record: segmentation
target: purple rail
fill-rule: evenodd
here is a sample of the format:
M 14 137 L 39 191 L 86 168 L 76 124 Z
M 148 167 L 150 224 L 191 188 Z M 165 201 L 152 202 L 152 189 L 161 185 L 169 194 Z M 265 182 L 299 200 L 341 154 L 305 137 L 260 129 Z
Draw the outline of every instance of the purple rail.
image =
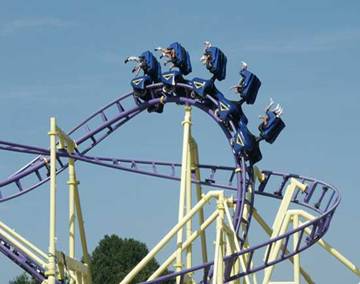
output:
M 33 278 L 41 282 L 45 280 L 46 279 L 45 274 L 45 270 L 37 263 L 32 259 L 25 254 L 22 250 L 18 248 L 3 236 L 0 235 L 0 251 L 11 260 L 23 269 L 33 276 Z
M 264 181 L 259 185 L 255 193 L 274 198 L 281 199 L 284 190 L 291 177 L 297 178 L 308 185 L 306 192 L 297 191 L 294 196 L 292 202 L 311 209 L 321 214 L 317 219 L 307 225 L 306 227 L 312 226 L 312 234 L 306 239 L 306 245 L 301 246 L 299 241 L 298 249 L 294 252 L 299 252 L 309 247 L 327 231 L 334 211 L 340 200 L 339 192 L 333 187 L 321 181 L 292 174 L 279 173 L 268 171 L 264 171 L 265 177 Z M 125 171 L 168 179 L 179 180 L 175 173 L 179 171 L 181 164 L 169 162 L 147 161 L 142 160 L 81 156 L 77 154 L 72 157 L 81 161 Z M 199 165 L 199 168 L 208 172 L 208 177 L 201 181 L 194 180 L 192 182 L 224 189 L 237 190 L 237 188 L 231 184 L 234 176 L 234 167 L 206 165 Z M 258 246 L 242 251 L 253 258 L 256 253 L 267 245 L 270 246 L 279 239 L 285 239 L 286 249 L 290 236 L 301 229 L 298 229 Z M 248 267 L 246 271 L 238 275 L 240 277 L 244 276 L 246 272 L 251 273 L 262 269 L 268 266 L 280 262 L 290 257 L 294 254 L 283 255 L 274 261 L 260 265 L 255 268 Z M 47 154 L 48 150 L 36 147 L 13 144 L 16 150 L 21 149 L 26 152 Z M 228 172 L 228 185 L 217 184 L 215 172 Z M 271 191 L 266 187 L 274 176 L 279 178 L 279 185 Z M 226 263 L 232 264 L 235 256 L 225 259 Z M 211 270 L 211 264 L 207 264 L 203 269 Z M 160 174 L 160 167 L 168 174 Z M 59 155 L 67 156 L 66 152 L 59 152 Z M 300 235 L 304 236 L 304 230 L 300 230 Z M 235 276 L 228 276 L 229 280 L 234 279 Z M 230 266 L 226 271 L 231 271 Z M 170 278 L 163 278 L 164 281 Z M 174 277 L 179 274 L 173 274 Z M 196 271 L 195 267 L 192 271 Z
M 134 173 L 172 180 L 176 181 L 180 181 L 179 171 L 181 167 L 180 163 L 131 159 L 114 158 L 104 157 L 94 157 L 86 155 L 74 154 L 70 155 L 64 151 L 58 151 L 57 155 L 61 157 L 70 157 L 76 160 L 96 165 Z M 233 183 L 235 172 L 233 167 L 209 165 L 204 165 L 200 164 L 198 166 L 202 173 L 201 175 L 206 177 L 202 180 L 197 180 L 193 178 L 192 182 L 211 187 L 222 189 L 236 190 L 237 188 L 231 184 Z M 42 148 L 0 141 L 0 149 L 31 154 L 40 154 L 44 156 L 49 155 L 49 150 Z M 220 172 L 226 173 L 228 176 L 226 184 L 217 182 L 217 176 Z M 11 148 L 2 146 L 2 145 L 11 144 L 15 146 Z M 12 177 L 16 180 L 16 176 Z
M 159 98 L 148 101 L 139 106 L 134 106 L 132 99 L 132 92 L 115 100 L 92 115 L 69 132 L 78 145 L 78 153 L 83 155 L 89 151 L 120 127 L 147 108 L 160 102 Z M 20 196 L 40 186 L 48 181 L 48 168 L 47 163 L 48 157 L 42 154 L 23 167 L 8 178 L 0 183 L 0 188 L 4 188 L 12 185 L 15 190 L 11 191 L 0 191 L 0 203 Z M 238 230 L 238 235 L 241 242 L 245 241 L 249 227 L 252 211 L 248 210 L 248 216 L 243 217 L 243 208 L 245 203 L 242 197 L 246 197 L 247 183 L 253 181 L 250 178 L 248 182 L 240 179 L 245 178 L 246 165 L 244 159 L 237 159 L 234 155 L 235 164 L 235 168 L 240 168 L 242 173 L 237 172 L 234 174 L 237 179 L 237 211 L 234 217 L 234 225 Z M 174 103 L 184 105 L 191 105 L 196 107 L 210 115 L 217 123 L 223 131 L 230 144 L 235 134 L 222 123 L 211 110 L 198 100 L 192 99 L 190 95 L 192 87 L 186 84 L 178 84 L 176 91 L 180 91 L 188 95 L 185 97 L 167 97 L 164 103 Z M 23 149 L 17 146 L 3 143 L 1 149 L 21 152 Z M 57 167 L 57 173 L 62 172 L 68 165 L 59 156 Z M 155 84 L 147 88 L 154 93 L 161 92 L 162 84 Z M 24 180 L 30 176 L 35 177 L 36 182 L 32 181 L 31 184 L 27 184 Z M 33 154 L 39 154 L 41 151 L 34 146 L 31 150 Z M 129 98 L 133 103 L 129 107 L 125 106 Z M 253 195 L 248 201 L 252 208 L 253 199 Z M 115 108 L 117 115 L 112 114 Z M 87 134 L 79 133 L 84 130 Z M 240 223 L 246 219 L 246 223 Z M 240 227 L 242 227 L 242 231 L 240 233 Z
M 331 220 L 337 207 L 340 202 L 340 193 L 336 188 L 322 181 L 297 175 L 280 173 L 269 171 L 264 171 L 267 179 L 259 185 L 255 193 L 261 195 L 278 199 L 283 199 L 281 194 L 290 178 L 295 177 L 300 179 L 309 186 L 305 192 L 298 191 L 291 202 L 311 209 L 320 215 L 313 220 L 305 223 L 296 229 L 290 230 L 284 234 L 257 245 L 251 247 L 224 258 L 225 268 L 224 279 L 224 283 L 226 283 L 264 269 L 268 267 L 281 262 L 309 248 L 321 238 L 322 238 L 329 228 Z M 201 283 L 210 283 L 209 272 L 213 267 L 213 262 L 203 264 L 178 272 L 174 272 L 160 277 L 152 281 L 142 282 L 145 284 L 161 283 L 173 279 L 180 276 L 183 281 L 186 274 L 191 273 L 199 272 L 203 275 Z M 249 260 L 245 270 L 240 273 L 234 275 L 230 275 L 232 266 L 237 258 L 244 255 L 247 256 Z M 274 260 L 270 261 L 269 257 L 274 245 L 277 241 L 282 241 L 283 245 L 281 252 Z M 270 191 L 266 186 L 269 180 L 274 177 L 280 178 L 280 183 L 276 189 Z M 289 240 L 297 232 L 300 236 L 295 249 L 291 251 L 289 247 Z M 250 261 L 255 259 L 256 256 L 262 257 L 267 249 L 267 253 L 265 259 L 260 262 L 250 266 Z M 305 231 L 308 227 L 311 233 L 305 238 Z
M 265 171 L 265 181 L 259 185 L 255 193 L 269 197 L 281 199 L 283 191 L 290 177 L 297 177 L 309 185 L 305 193 L 297 192 L 292 202 L 311 209 L 320 214 L 316 219 L 297 229 L 269 241 L 224 258 L 227 267 L 224 279 L 229 281 L 260 270 L 286 259 L 308 248 L 326 233 L 335 210 L 340 201 L 340 196 L 337 190 L 333 187 L 320 181 L 291 174 L 285 174 Z M 124 100 L 131 97 L 131 93 L 112 102 L 92 115 L 73 129 L 70 133 L 79 146 L 78 152 L 71 157 L 81 161 L 125 171 L 167 179 L 180 180 L 175 171 L 182 165 L 175 163 L 97 157 L 90 157 L 85 154 L 128 121 L 151 105 L 159 103 L 160 99 L 154 99 L 140 106 L 133 107 L 126 111 Z M 234 225 L 239 231 L 239 238 L 241 242 L 246 239 L 252 214 L 252 210 L 244 218 L 243 209 L 246 202 L 252 208 L 253 206 L 253 194 L 249 200 L 244 199 L 248 183 L 254 183 L 253 174 L 243 159 L 235 159 L 235 167 L 223 167 L 208 165 L 199 165 L 199 169 L 209 171 L 206 179 L 201 181 L 193 180 L 193 182 L 218 188 L 236 190 L 238 210 L 234 217 Z M 15 192 L 5 195 L 0 194 L 0 202 L 15 198 L 36 188 L 48 181 L 47 173 L 48 169 L 46 161 L 50 152 L 46 149 L 0 141 L 0 149 L 40 155 L 0 184 L 0 188 L 12 185 L 16 188 Z M 286 249 L 276 260 L 269 262 L 266 258 L 263 263 L 250 267 L 238 275 L 230 275 L 231 267 L 236 257 L 247 253 L 251 259 L 263 249 L 267 247 L 269 252 L 273 244 L 278 240 L 285 239 L 286 247 L 290 237 L 296 232 L 300 232 L 300 239 L 296 249 L 293 253 L 285 254 Z M 230 143 L 234 134 L 221 123 L 211 111 L 202 105 L 199 101 L 186 97 L 168 97 L 166 103 L 186 104 L 195 106 L 209 114 L 219 124 Z M 168 274 L 148 283 L 159 283 L 173 278 L 179 275 L 183 278 L 188 272 L 203 270 L 203 282 L 207 283 L 213 263 L 207 263 L 181 272 Z M 35 277 L 37 270 L 23 264 L 25 260 L 20 261 L 22 265 L 17 262 L 15 255 L 18 250 L 14 249 L 6 252 L 0 250 Z M 67 167 L 65 160 L 67 153 L 59 151 L 59 157 L 57 167 L 58 174 Z M 268 191 L 267 183 L 274 177 L 280 177 L 281 183 L 275 191 Z M 215 173 L 220 171 L 228 171 L 228 179 L 227 184 L 218 183 Z M 33 176 L 38 180 L 26 186 L 24 180 L 29 176 Z M 106 112 L 115 107 L 119 113 L 113 118 Z M 311 226 L 311 235 L 304 239 L 304 229 Z M 157 84 L 150 87 L 153 92 L 161 91 L 161 84 Z M 95 120 L 101 121 L 91 130 L 89 124 Z M 189 92 L 190 86 L 183 84 L 179 84 L 178 88 L 184 88 Z M 88 132 L 84 135 L 78 133 L 84 128 Z M 159 168 L 166 168 L 168 173 L 161 173 Z M 233 185 L 233 181 L 236 176 L 236 186 Z M 240 168 L 240 172 L 234 170 Z M 246 229 L 240 231 L 240 227 Z
M 313 226 L 311 236 L 306 239 L 307 245 L 301 247 L 299 243 L 297 252 L 299 252 L 307 248 L 327 231 L 333 212 L 340 200 L 337 190 L 331 186 L 315 179 L 307 178 L 292 174 L 277 173 L 269 171 L 264 171 L 265 177 L 264 182 L 260 184 L 256 191 L 256 194 L 281 199 L 283 191 L 291 177 L 296 177 L 308 185 L 305 193 L 297 191 L 292 201 L 293 202 L 311 209 L 322 215 L 317 219 L 307 225 L 307 227 Z M 139 174 L 145 174 L 157 177 L 179 180 L 175 175 L 175 168 L 179 169 L 182 164 L 168 162 L 146 161 L 141 160 L 112 158 L 82 156 L 74 155 L 73 158 L 86 162 L 98 165 L 131 172 Z M 203 181 L 192 181 L 202 183 L 202 184 L 225 189 L 236 190 L 237 188 L 231 185 L 234 171 L 234 167 L 227 167 L 208 165 L 199 165 L 200 169 L 208 171 L 209 176 Z M 286 249 L 288 241 L 292 234 L 300 230 L 289 232 L 285 235 L 263 244 L 248 250 L 244 250 L 243 253 L 248 253 L 251 259 L 256 252 L 267 245 L 269 246 L 277 240 L 285 237 Z M 214 172 L 227 171 L 229 176 L 228 185 L 221 185 L 214 182 L 215 178 Z M 251 273 L 283 260 L 292 256 L 293 253 L 268 263 L 250 269 L 249 266 L 247 272 Z M 20 146 L 16 144 L 15 150 L 24 147 L 24 150 L 36 153 L 39 151 L 46 154 L 48 150 L 35 147 Z M 271 191 L 266 187 L 272 177 L 280 177 L 279 186 Z M 164 167 L 169 174 L 159 174 L 159 167 Z M 232 263 L 235 256 L 224 259 L 228 264 Z M 211 269 L 211 264 L 202 267 L 207 270 Z M 60 151 L 60 155 L 66 156 L 66 153 Z M 229 279 L 234 279 L 235 276 L 229 276 Z M 244 271 L 239 277 L 245 276 Z M 304 235 L 304 229 L 299 234 Z M 145 165 L 148 169 L 142 169 Z M 212 180 L 211 184 L 206 180 Z M 163 278 L 164 281 L 170 278 Z M 231 267 L 226 270 L 231 271 Z M 174 277 L 179 274 L 173 274 Z

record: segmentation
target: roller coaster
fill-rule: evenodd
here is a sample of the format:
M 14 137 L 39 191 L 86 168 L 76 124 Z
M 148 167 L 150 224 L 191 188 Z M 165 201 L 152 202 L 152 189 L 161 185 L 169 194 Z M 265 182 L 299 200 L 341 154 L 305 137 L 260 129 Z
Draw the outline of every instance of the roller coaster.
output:
M 171 253 L 145 283 L 159 283 L 171 280 L 181 283 L 302 283 L 316 283 L 300 264 L 300 254 L 315 244 L 319 245 L 335 257 L 352 272 L 360 277 L 360 270 L 338 251 L 329 245 L 323 238 L 329 228 L 336 209 L 340 202 L 340 192 L 333 186 L 320 180 L 299 175 L 259 169 L 255 164 L 263 158 L 259 147 L 262 140 L 272 144 L 286 126 L 281 117 L 283 110 L 280 104 L 274 107 L 272 100 L 262 116 L 258 135 L 253 135 L 247 126 L 248 120 L 243 110 L 244 104 L 250 105 L 254 104 L 261 85 L 260 79 L 248 69 L 248 65 L 243 62 L 240 73 L 241 79 L 232 89 L 240 96 L 238 101 L 230 101 L 216 88 L 215 81 L 225 79 L 227 58 L 221 50 L 206 41 L 201 61 L 213 76 L 209 79 L 195 78 L 191 80 L 185 78 L 192 70 L 189 53 L 180 43 L 175 42 L 165 48 L 156 48 L 166 60 L 165 65 L 172 64 L 167 72 L 161 72 L 161 65 L 152 52 L 146 51 L 139 56 L 129 56 L 124 63 L 136 62 L 132 71 L 137 75 L 131 81 L 132 91 L 110 103 L 94 113 L 67 133 L 59 127 L 55 118 L 50 118 L 50 148 L 45 148 L 4 141 L 0 141 L 0 150 L 32 154 L 36 157 L 0 183 L 0 202 L 2 203 L 29 193 L 46 183 L 50 183 L 49 249 L 46 253 L 0 221 L 0 251 L 42 284 L 78 283 L 92 284 L 90 259 L 88 251 L 76 169 L 84 163 L 157 178 L 173 180 L 180 183 L 178 221 L 160 241 L 119 283 L 133 283 L 135 277 L 157 254 L 174 241 L 176 245 Z M 162 113 L 167 104 L 184 105 L 182 163 L 147 160 L 92 156 L 88 155 L 91 150 L 131 120 L 146 111 L 150 113 Z M 200 163 L 198 146 L 191 130 L 193 108 L 203 111 L 219 126 L 227 140 L 234 158 L 234 166 L 209 165 Z M 56 249 L 56 199 L 57 175 L 68 170 L 69 202 L 69 254 Z M 272 225 L 267 223 L 253 201 L 257 196 L 275 199 L 280 204 Z M 276 265 L 287 260 L 293 264 L 293 280 L 285 282 L 271 282 Z M 252 244 L 251 224 L 256 222 L 270 238 L 259 244 Z M 82 253 L 81 261 L 75 255 L 75 233 L 76 219 L 78 224 Z M 202 263 L 194 265 L 196 241 L 200 241 L 198 256 Z M 215 235 L 206 229 L 215 223 Z M 210 189 L 203 192 L 204 187 Z M 141 70 L 144 74 L 139 76 Z

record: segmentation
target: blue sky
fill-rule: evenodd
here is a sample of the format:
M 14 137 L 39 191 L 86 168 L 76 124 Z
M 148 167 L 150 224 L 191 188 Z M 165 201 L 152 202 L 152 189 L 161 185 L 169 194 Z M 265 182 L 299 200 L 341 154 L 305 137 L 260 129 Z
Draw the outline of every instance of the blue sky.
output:
M 356 1 L 270 1 L 262 2 L 228 1 L 221 4 L 217 1 L 108 1 L 101 3 L 93 1 L 63 1 L 58 3 L 43 1 L 0 1 L 0 61 L 1 139 L 46 147 L 48 143 L 47 133 L 50 116 L 56 116 L 63 129 L 68 130 L 109 101 L 130 90 L 131 68 L 123 64 L 124 58 L 178 40 L 190 51 L 194 70 L 189 77 L 209 77 L 199 60 L 204 40 L 210 40 L 224 51 L 228 58 L 227 79 L 217 85 L 229 98 L 234 95 L 227 90 L 238 80 L 240 61 L 244 59 L 263 82 L 256 105 L 244 109 L 250 120 L 250 127 L 255 133 L 258 122 L 257 115 L 261 114 L 270 97 L 284 106 L 287 127 L 274 145 L 262 145 L 263 159 L 258 165 L 263 168 L 293 172 L 320 178 L 338 187 L 342 194 L 342 201 L 326 239 L 360 266 L 359 236 L 360 196 L 357 184 L 359 151 L 359 118 L 360 104 L 358 82 L 360 59 L 360 3 Z M 90 249 L 94 248 L 104 234 L 116 233 L 123 237 L 133 237 L 153 246 L 176 220 L 178 184 L 130 175 L 79 164 L 79 175 Z M 169 105 L 163 115 L 145 115 L 126 126 L 93 152 L 98 155 L 181 161 L 181 130 L 182 108 Z M 18 199 L 0 205 L 0 219 L 46 250 L 47 249 L 48 197 L 46 187 Z M 207 163 L 232 165 L 231 155 L 219 130 L 200 113 L 194 111 L 194 134 L 200 145 L 201 160 Z M 304 253 L 304 264 L 319 283 L 357 283 L 358 279 L 319 249 Z M 30 156 L 0 152 L 0 177 L 4 178 L 29 160 Z M 59 197 L 59 247 L 66 247 L 66 188 L 63 182 Z M 21 271 L 0 255 L 0 283 L 6 283 Z

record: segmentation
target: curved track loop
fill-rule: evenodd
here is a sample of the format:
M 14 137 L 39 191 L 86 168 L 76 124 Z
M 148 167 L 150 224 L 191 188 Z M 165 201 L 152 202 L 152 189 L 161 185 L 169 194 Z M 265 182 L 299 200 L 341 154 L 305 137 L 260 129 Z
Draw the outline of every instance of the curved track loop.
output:
M 307 184 L 307 189 L 305 192 L 297 191 L 294 196 L 292 202 L 301 206 L 314 210 L 319 216 L 314 220 L 305 224 L 297 229 L 289 231 L 285 234 L 261 244 L 242 251 L 231 256 L 227 256 L 224 260 L 227 265 L 226 271 L 231 271 L 231 265 L 234 259 L 241 255 L 245 255 L 252 259 L 259 255 L 263 255 L 266 248 L 273 247 L 276 241 L 280 240 L 284 240 L 286 245 L 283 250 L 284 253 L 290 240 L 294 233 L 300 232 L 300 239 L 296 250 L 291 253 L 279 255 L 276 259 L 270 262 L 267 258 L 262 262 L 252 267 L 248 266 L 246 270 L 237 275 L 225 275 L 225 280 L 230 281 L 235 279 L 260 270 L 289 258 L 295 254 L 307 249 L 325 234 L 329 227 L 334 212 L 340 201 L 340 195 L 336 188 L 321 181 L 311 178 L 306 178 L 298 175 L 281 173 L 266 171 L 262 171 L 265 175 L 265 179 L 257 188 L 255 192 L 257 194 L 278 199 L 282 199 L 283 192 L 289 182 L 290 178 L 294 177 L 298 179 L 303 183 Z M 99 165 L 132 172 L 139 174 L 145 174 L 161 178 L 178 179 L 174 174 L 175 168 L 181 167 L 181 164 L 150 161 L 143 161 L 123 159 L 99 158 L 82 157 L 78 160 L 85 161 L 88 159 L 92 163 Z M 199 271 L 202 270 L 204 274 L 204 283 L 207 283 L 207 278 L 212 268 L 213 263 L 208 263 L 177 273 L 176 272 L 145 283 L 156 283 L 174 278 L 179 275 L 184 277 L 186 273 Z M 232 167 L 225 167 L 209 165 L 199 165 L 200 168 L 211 172 L 210 176 L 213 182 L 215 177 L 212 173 L 220 171 L 228 172 L 229 182 L 227 186 L 210 182 L 211 186 L 234 190 L 238 189 L 230 184 L 235 169 Z M 39 266 L 27 259 L 26 264 L 34 271 L 42 276 L 44 272 Z M 157 168 L 165 166 L 166 170 L 171 170 L 171 173 L 167 175 L 158 175 Z M 305 229 L 310 227 L 311 231 L 309 236 L 305 237 Z M 110 161 L 114 164 L 103 164 L 99 161 Z M 206 179 L 200 182 L 208 185 L 209 181 Z M 271 179 L 276 179 L 275 184 Z M 24 269 L 29 268 L 22 265 Z M 147 170 L 142 167 L 148 167 Z M 120 162 L 122 166 L 118 166 Z
M 265 179 L 258 187 L 254 193 L 270 197 L 281 199 L 282 193 L 291 177 L 295 177 L 308 185 L 306 192 L 297 192 L 292 202 L 315 210 L 319 215 L 316 219 L 303 225 L 297 229 L 261 244 L 224 258 L 226 265 L 225 281 L 230 281 L 282 261 L 308 248 L 326 233 L 335 210 L 340 201 L 340 195 L 334 187 L 320 181 L 291 174 L 286 174 L 264 171 Z M 78 145 L 78 152 L 71 156 L 75 159 L 102 166 L 168 179 L 180 180 L 175 171 L 182 166 L 176 163 L 119 159 L 115 158 L 91 157 L 85 154 L 128 121 L 152 105 L 159 103 L 160 99 L 154 99 L 139 106 L 125 108 L 125 102 L 132 101 L 132 92 L 114 101 L 95 113 L 72 130 L 69 134 L 74 138 Z M 246 194 L 247 188 L 255 186 L 252 171 L 246 164 L 244 160 L 235 158 L 235 167 L 226 167 L 207 165 L 199 165 L 200 170 L 208 172 L 207 178 L 201 181 L 193 180 L 193 182 L 209 186 L 237 191 L 237 211 L 234 217 L 234 224 L 239 232 L 239 238 L 242 243 L 246 238 L 251 220 L 252 210 L 248 210 L 248 216 L 243 216 L 243 211 L 245 204 L 253 209 L 253 194 Z M 0 149 L 40 155 L 1 183 L 0 188 L 6 188 L 6 194 L 0 192 L 0 202 L 15 198 L 36 188 L 48 181 L 47 168 L 48 150 L 41 148 L 0 141 Z M 231 266 L 235 257 L 245 254 L 251 259 L 273 245 L 279 239 L 285 240 L 286 245 L 291 237 L 295 232 L 300 232 L 300 240 L 296 250 L 289 254 L 284 253 L 270 263 L 267 257 L 262 263 L 249 266 L 239 274 L 230 276 Z M 37 264 L 5 239 L 0 236 L 0 250 L 16 263 L 40 281 L 44 279 L 44 270 Z M 190 97 L 168 97 L 166 103 L 186 104 L 196 106 L 210 115 L 219 124 L 230 143 L 234 134 L 221 123 L 211 111 Z M 205 284 L 214 263 L 207 263 L 181 272 L 169 274 L 148 283 L 156 283 L 170 279 L 179 275 L 183 277 L 189 272 L 203 270 Z M 57 170 L 58 174 L 67 167 L 65 160 L 67 153 L 59 151 Z M 227 174 L 227 184 L 218 183 L 218 172 Z M 268 184 L 275 178 L 279 179 L 280 183 L 275 190 L 270 190 Z M 150 92 L 161 92 L 161 83 L 149 87 Z M 177 88 L 183 88 L 189 96 L 191 90 L 190 86 L 180 83 Z M 304 235 L 305 228 L 311 228 L 311 233 L 306 239 Z M 111 118 L 109 112 L 114 113 L 115 108 L 117 113 Z M 16 187 L 12 191 L 8 190 L 10 186 Z M 90 130 L 89 124 L 96 126 Z M 87 134 L 83 135 L 80 132 L 85 130 Z M 232 184 L 236 175 L 235 185 Z M 250 195 L 249 199 L 242 198 Z
M 160 103 L 160 96 L 162 88 L 162 84 L 155 84 L 148 87 L 148 91 L 152 93 L 153 97 L 158 97 L 157 99 L 153 99 L 138 106 L 134 100 L 133 93 L 130 93 L 114 101 L 96 112 L 69 132 L 78 145 L 77 152 L 83 155 L 89 151 L 128 121 L 146 109 L 150 106 Z M 8 178 L 0 183 L 0 188 L 13 186 L 12 192 L 8 189 L 0 191 L 0 203 L 15 198 L 32 190 L 47 182 L 49 179 L 47 175 L 48 168 L 47 163 L 48 157 L 40 155 Z M 248 189 L 253 182 L 252 172 L 247 172 L 247 166 L 243 158 L 238 158 L 234 156 L 236 172 L 237 187 L 237 204 L 233 222 L 237 232 L 239 240 L 242 245 L 245 242 L 250 224 L 252 214 L 252 210 L 245 211 L 247 216 L 243 216 L 244 212 L 245 201 L 252 209 L 253 199 L 253 194 L 246 194 Z M 191 98 L 192 86 L 185 84 L 178 84 L 175 91 L 186 95 L 182 97 L 176 96 L 167 97 L 164 103 L 174 103 L 184 105 L 191 105 L 196 107 L 209 114 L 217 123 L 222 129 L 229 142 L 231 142 L 235 134 L 220 121 L 217 118 L 213 111 L 197 100 Z M 68 165 L 59 157 L 57 167 L 57 173 L 62 172 Z M 85 136 L 79 132 L 86 130 Z M 129 101 L 134 102 L 127 107 Z M 9 148 L 15 148 L 13 145 Z M 91 130 L 90 125 L 93 126 Z
M 83 155 L 89 151 L 128 121 L 146 109 L 150 106 L 160 103 L 160 97 L 162 94 L 162 84 L 153 84 L 147 88 L 158 99 L 153 99 L 139 106 L 135 104 L 133 93 L 128 94 L 115 100 L 92 115 L 73 129 L 69 133 L 76 142 L 78 146 L 77 150 L 79 154 Z M 248 189 L 253 185 L 252 171 L 247 166 L 243 158 L 238 158 L 234 156 L 235 164 L 235 168 L 240 170 L 236 172 L 237 188 L 237 204 L 233 222 L 241 244 L 245 243 L 252 215 L 253 194 L 246 194 Z M 2 202 L 17 197 L 38 187 L 48 181 L 49 178 L 44 173 L 44 168 L 46 172 L 46 161 L 47 157 L 40 156 L 35 159 L 8 178 L 0 183 L 0 188 L 13 184 L 13 191 L 8 190 L 0 192 L 0 202 Z M 173 96 L 167 97 L 164 103 L 172 103 L 195 106 L 208 114 L 216 121 L 223 131 L 230 144 L 235 134 L 231 128 L 227 128 L 216 116 L 213 111 L 199 101 L 191 98 L 192 86 L 185 84 L 178 84 L 175 91 L 186 95 L 185 97 Z M 67 167 L 67 163 L 58 158 L 57 173 L 59 173 Z M 245 211 L 247 216 L 243 216 L 245 203 L 249 205 L 249 210 Z M 89 128 L 92 124 L 93 129 Z M 81 133 L 84 130 L 86 134 Z
M 303 183 L 307 184 L 307 189 L 305 192 L 297 191 L 292 201 L 294 203 L 316 211 L 319 215 L 314 220 L 307 222 L 295 229 L 287 231 L 286 233 L 261 244 L 249 248 L 224 258 L 225 266 L 224 284 L 252 273 L 265 269 L 265 268 L 283 261 L 309 248 L 321 238 L 322 238 L 329 228 L 332 217 L 340 201 L 340 195 L 338 190 L 334 187 L 324 182 L 312 178 L 308 178 L 292 174 L 288 174 L 269 171 L 263 171 L 267 178 L 258 187 L 255 192 L 257 194 L 278 199 L 282 199 L 282 194 L 291 177 L 299 178 Z M 210 283 L 208 277 L 214 263 L 210 262 L 205 264 L 199 265 L 183 271 L 173 273 L 160 277 L 153 281 L 142 282 L 147 284 L 158 283 L 172 279 L 179 275 L 183 281 L 186 274 L 192 272 L 200 272 L 204 275 L 202 283 Z M 248 264 L 245 270 L 238 274 L 230 276 L 231 269 L 235 259 L 240 256 L 246 256 L 248 260 Z M 273 260 L 269 260 L 270 251 L 278 241 L 284 241 L 284 246 L 281 253 Z M 295 249 L 290 252 L 285 252 L 290 245 L 290 240 L 295 233 L 299 233 L 299 240 Z M 278 184 L 274 187 L 269 185 L 272 179 L 278 179 Z M 251 266 L 249 261 L 261 258 L 262 261 Z M 310 229 L 310 235 L 305 234 L 305 229 Z M 262 258 L 266 249 L 267 253 L 265 259 Z

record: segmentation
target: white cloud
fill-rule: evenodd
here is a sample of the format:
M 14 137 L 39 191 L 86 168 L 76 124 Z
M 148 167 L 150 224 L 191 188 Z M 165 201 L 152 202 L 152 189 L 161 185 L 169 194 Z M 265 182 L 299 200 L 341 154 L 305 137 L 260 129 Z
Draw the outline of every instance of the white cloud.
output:
M 0 26 L 0 35 L 4 36 L 27 30 L 51 29 L 55 29 L 67 27 L 73 25 L 72 23 L 61 19 L 55 18 L 33 18 L 29 19 L 19 19 L 11 21 Z

